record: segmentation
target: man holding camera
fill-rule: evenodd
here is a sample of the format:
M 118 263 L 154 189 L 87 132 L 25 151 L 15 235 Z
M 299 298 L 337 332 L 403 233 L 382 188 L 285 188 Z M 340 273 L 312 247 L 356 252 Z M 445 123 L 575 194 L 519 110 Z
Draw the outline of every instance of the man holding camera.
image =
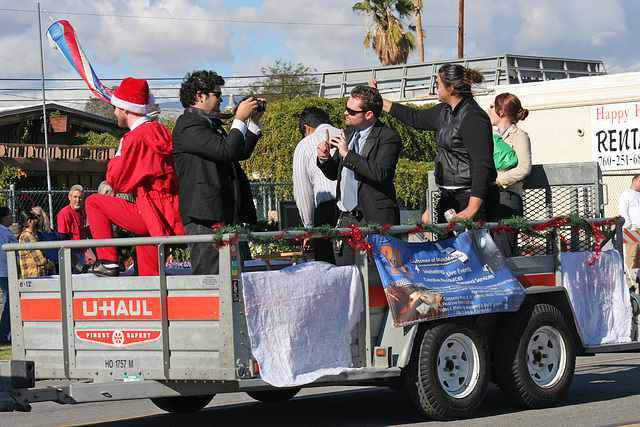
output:
M 240 102 L 234 115 L 220 113 L 224 79 L 213 71 L 198 70 L 186 75 L 180 89 L 180 100 L 185 110 L 176 123 L 173 133 L 173 145 L 175 162 L 180 186 L 179 199 L 181 217 L 187 235 L 215 234 L 214 226 L 232 225 L 257 222 L 256 212 L 247 176 L 241 168 L 239 162 L 250 157 L 261 134 L 262 125 L 260 119 L 264 113 L 265 100 L 251 97 Z M 189 244 L 192 275 L 218 274 L 219 269 L 217 249 L 210 243 Z M 235 117 L 228 134 L 222 127 L 222 119 Z

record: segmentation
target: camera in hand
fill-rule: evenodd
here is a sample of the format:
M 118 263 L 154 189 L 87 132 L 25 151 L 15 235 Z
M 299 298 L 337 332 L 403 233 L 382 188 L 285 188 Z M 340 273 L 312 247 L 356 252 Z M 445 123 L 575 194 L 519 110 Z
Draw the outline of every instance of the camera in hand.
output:
M 253 95 L 246 95 L 238 104 L 248 99 L 252 98 L 252 97 L 256 99 L 257 103 L 257 112 L 261 112 L 266 111 L 266 101 L 260 100 L 255 96 Z

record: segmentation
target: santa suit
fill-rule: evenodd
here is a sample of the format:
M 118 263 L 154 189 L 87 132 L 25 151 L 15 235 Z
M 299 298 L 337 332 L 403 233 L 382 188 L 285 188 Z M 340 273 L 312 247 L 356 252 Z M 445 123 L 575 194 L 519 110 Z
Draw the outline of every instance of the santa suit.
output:
M 88 197 L 85 204 L 93 238 L 98 239 L 113 238 L 112 223 L 141 237 L 152 236 L 185 235 L 184 229 L 180 216 L 178 198 L 179 187 L 173 158 L 171 134 L 167 128 L 156 122 L 149 122 L 145 117 L 132 125 L 132 130 L 123 137 L 120 154 L 110 160 L 106 174 L 107 182 L 119 193 L 134 193 L 137 203 L 130 203 L 123 199 L 105 195 L 95 194 Z M 141 276 L 158 275 L 158 259 L 157 246 L 137 246 L 138 271 Z M 98 259 L 113 261 L 117 260 L 117 252 L 115 247 L 97 248 Z

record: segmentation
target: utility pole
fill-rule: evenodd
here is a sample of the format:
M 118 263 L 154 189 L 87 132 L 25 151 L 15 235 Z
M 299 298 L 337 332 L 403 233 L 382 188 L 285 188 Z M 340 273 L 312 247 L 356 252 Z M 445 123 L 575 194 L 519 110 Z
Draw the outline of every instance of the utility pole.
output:
M 39 30 L 40 55 L 41 63 L 41 73 L 42 95 L 43 119 L 43 124 L 45 148 L 45 156 L 46 172 L 48 196 L 49 216 L 51 219 L 52 226 L 55 226 L 52 202 L 50 169 L 49 158 L 48 135 L 48 125 L 46 109 L 45 83 L 44 74 L 44 67 L 41 24 L 40 3 L 37 3 L 38 22 Z
M 464 41 L 463 43 L 464 35 L 464 0 L 459 0 L 459 15 L 458 38 L 458 58 L 463 58 L 464 46 Z

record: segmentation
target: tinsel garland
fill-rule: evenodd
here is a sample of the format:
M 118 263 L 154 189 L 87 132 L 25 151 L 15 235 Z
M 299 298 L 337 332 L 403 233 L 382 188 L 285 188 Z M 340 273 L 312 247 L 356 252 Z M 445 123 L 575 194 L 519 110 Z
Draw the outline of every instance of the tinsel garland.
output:
M 275 244 L 286 245 L 292 241 L 300 242 L 307 238 L 311 238 L 332 239 L 343 239 L 353 249 L 371 251 L 371 245 L 367 241 L 361 229 L 352 224 L 349 231 L 340 231 L 328 225 L 318 227 L 308 228 L 297 227 L 282 231 L 276 236 L 263 236 L 256 234 L 257 227 L 248 228 L 240 226 L 213 226 L 216 232 L 214 243 L 218 250 L 222 247 L 236 242 L 240 235 L 244 235 L 250 242 L 261 245 Z M 553 235 L 545 232 L 573 223 L 572 229 L 583 232 L 594 239 L 594 257 L 589 261 L 589 265 L 594 265 L 600 255 L 602 243 L 605 239 L 611 238 L 615 232 L 611 227 L 619 217 L 612 218 L 598 223 L 590 223 L 575 213 L 564 216 L 560 216 L 531 227 L 524 218 L 516 216 L 501 220 L 496 227 L 488 230 L 493 233 L 509 232 L 522 234 L 526 238 L 543 238 L 549 240 L 553 240 Z M 470 230 L 479 229 L 484 225 L 484 221 L 474 221 L 455 217 L 444 229 L 439 229 L 436 225 L 423 223 L 416 223 L 413 229 L 405 233 L 395 233 L 395 235 L 410 235 L 422 232 L 434 233 L 440 238 L 446 238 L 456 225 L 461 225 Z M 388 235 L 391 225 L 371 224 L 365 225 L 375 234 Z M 287 231 L 306 231 L 289 239 L 283 237 Z M 224 234 L 233 234 L 232 238 L 225 241 L 222 238 Z M 560 234 L 561 239 L 566 242 L 565 238 Z

